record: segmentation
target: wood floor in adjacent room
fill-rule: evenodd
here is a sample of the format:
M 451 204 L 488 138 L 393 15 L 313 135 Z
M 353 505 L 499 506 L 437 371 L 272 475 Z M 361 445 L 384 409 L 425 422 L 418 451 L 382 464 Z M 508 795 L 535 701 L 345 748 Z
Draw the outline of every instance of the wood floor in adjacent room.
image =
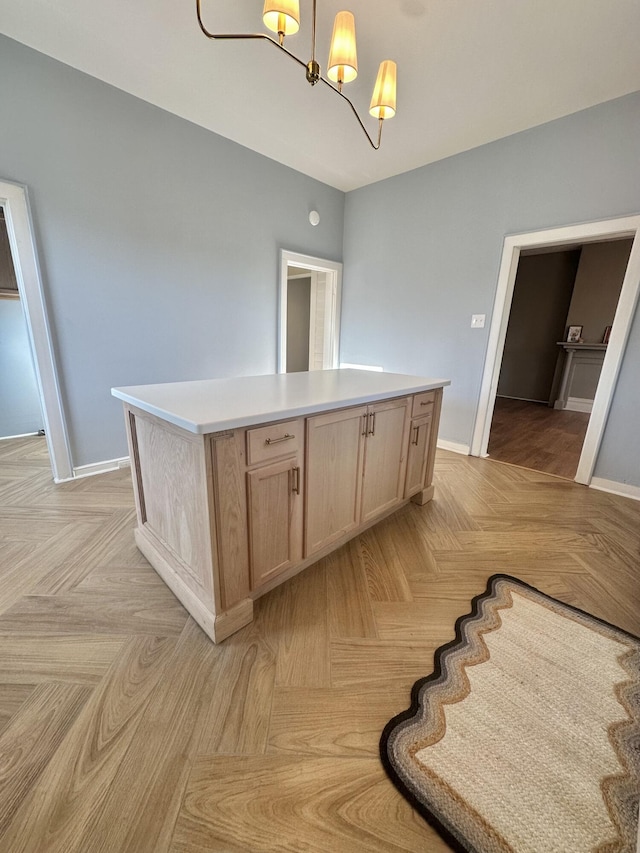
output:
M 640 633 L 640 503 L 512 466 L 440 452 L 437 459 L 435 500 L 422 508 L 411 504 L 257 602 L 255 622 L 217 647 L 209 642 L 133 544 L 134 507 L 129 473 L 127 469 L 56 486 L 52 482 L 43 438 L 0 441 L 0 852 L 11 853 L 262 853 L 269 851 L 353 852 L 444 851 L 448 849 L 392 787 L 378 759 L 378 738 L 387 719 L 407 707 L 412 682 L 431 671 L 434 649 L 453 638 L 453 625 L 493 572 L 511 573 L 566 602 L 579 606 L 636 634 Z
M 588 413 L 552 409 L 543 403 L 497 397 L 491 427 L 488 453 L 492 459 L 571 479 L 575 477 L 590 417 Z

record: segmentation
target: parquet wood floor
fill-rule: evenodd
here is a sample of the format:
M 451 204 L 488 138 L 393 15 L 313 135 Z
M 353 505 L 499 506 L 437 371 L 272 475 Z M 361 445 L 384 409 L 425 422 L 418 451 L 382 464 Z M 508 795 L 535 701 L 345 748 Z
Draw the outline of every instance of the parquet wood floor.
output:
M 511 573 L 566 602 L 579 606 L 636 634 L 640 633 L 640 503 L 513 466 L 438 452 L 435 500 L 422 508 L 411 504 L 257 602 L 255 622 L 217 647 L 207 639 L 135 548 L 133 498 L 127 469 L 56 486 L 52 482 L 43 438 L 0 441 L 0 852 L 9 853 L 210 853 L 425 851 L 441 853 L 449 849 L 394 790 L 378 760 L 378 737 L 387 720 L 408 705 L 411 683 L 431 671 L 435 648 L 453 637 L 454 623 L 493 572 Z
M 488 452 L 492 459 L 571 479 L 575 477 L 590 417 L 588 413 L 565 410 L 559 411 L 540 403 L 497 397 L 492 420 Z

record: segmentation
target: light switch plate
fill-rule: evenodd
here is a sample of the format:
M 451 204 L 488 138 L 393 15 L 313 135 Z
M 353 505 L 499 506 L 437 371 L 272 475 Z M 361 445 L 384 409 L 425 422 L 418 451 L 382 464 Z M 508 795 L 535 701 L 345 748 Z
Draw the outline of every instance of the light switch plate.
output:
M 476 314 L 472 315 L 471 322 L 471 328 L 484 328 L 485 324 L 486 314 Z

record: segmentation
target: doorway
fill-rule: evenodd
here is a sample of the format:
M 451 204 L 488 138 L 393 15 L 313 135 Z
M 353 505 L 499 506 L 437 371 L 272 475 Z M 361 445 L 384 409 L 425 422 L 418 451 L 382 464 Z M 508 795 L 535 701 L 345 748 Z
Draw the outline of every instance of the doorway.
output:
M 0 398 L 2 402 L 0 409 L 0 439 L 23 437 L 44 434 L 42 412 L 25 320 L 20 298 L 9 242 L 3 207 L 0 205 Z
M 339 337 L 341 294 L 342 264 L 282 250 L 281 255 L 278 324 L 277 373 L 338 368 L 339 359 Z
M 575 476 L 577 482 L 589 485 L 603 433 L 640 289 L 640 217 L 636 216 L 522 234 L 505 238 L 477 415 L 471 449 L 471 455 L 486 456 L 488 447 L 517 273 L 521 255 L 527 250 L 548 248 L 565 249 L 575 246 L 627 238 L 633 241 L 616 311 L 608 338 L 608 343 Z
M 67 434 L 63 415 L 59 385 L 55 365 L 42 284 L 28 202 L 26 188 L 12 182 L 0 180 L 0 206 L 3 210 L 10 253 L 13 264 L 18 292 L 25 319 L 29 346 L 41 408 L 44 431 L 52 467 L 53 478 L 56 483 L 68 480 L 74 476 Z
M 497 389 L 487 454 L 493 459 L 570 479 L 575 477 L 614 317 L 632 245 L 630 237 L 600 242 L 523 250 L 520 254 Z

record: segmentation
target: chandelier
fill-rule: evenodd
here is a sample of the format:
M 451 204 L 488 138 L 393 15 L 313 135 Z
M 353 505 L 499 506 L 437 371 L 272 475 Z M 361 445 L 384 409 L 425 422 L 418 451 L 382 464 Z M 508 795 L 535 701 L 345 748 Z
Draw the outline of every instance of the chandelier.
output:
M 285 36 L 296 34 L 300 25 L 299 0 L 265 0 L 262 20 L 268 29 L 277 34 L 278 40 L 265 33 L 212 33 L 204 26 L 201 13 L 201 0 L 196 0 L 198 22 L 201 30 L 208 39 L 262 39 L 272 44 L 305 69 L 307 81 L 313 86 L 318 82 L 323 83 L 347 102 L 371 146 L 376 150 L 380 148 L 383 120 L 394 117 L 396 110 L 396 63 L 389 59 L 380 63 L 369 111 L 370 115 L 378 119 L 377 143 L 372 139 L 353 103 L 342 91 L 343 85 L 354 80 L 358 74 L 354 15 L 348 11 L 339 11 L 335 18 L 327 68 L 327 77 L 322 76 L 320 66 L 316 59 L 316 6 L 317 0 L 313 0 L 311 58 L 306 64 L 284 46 Z

